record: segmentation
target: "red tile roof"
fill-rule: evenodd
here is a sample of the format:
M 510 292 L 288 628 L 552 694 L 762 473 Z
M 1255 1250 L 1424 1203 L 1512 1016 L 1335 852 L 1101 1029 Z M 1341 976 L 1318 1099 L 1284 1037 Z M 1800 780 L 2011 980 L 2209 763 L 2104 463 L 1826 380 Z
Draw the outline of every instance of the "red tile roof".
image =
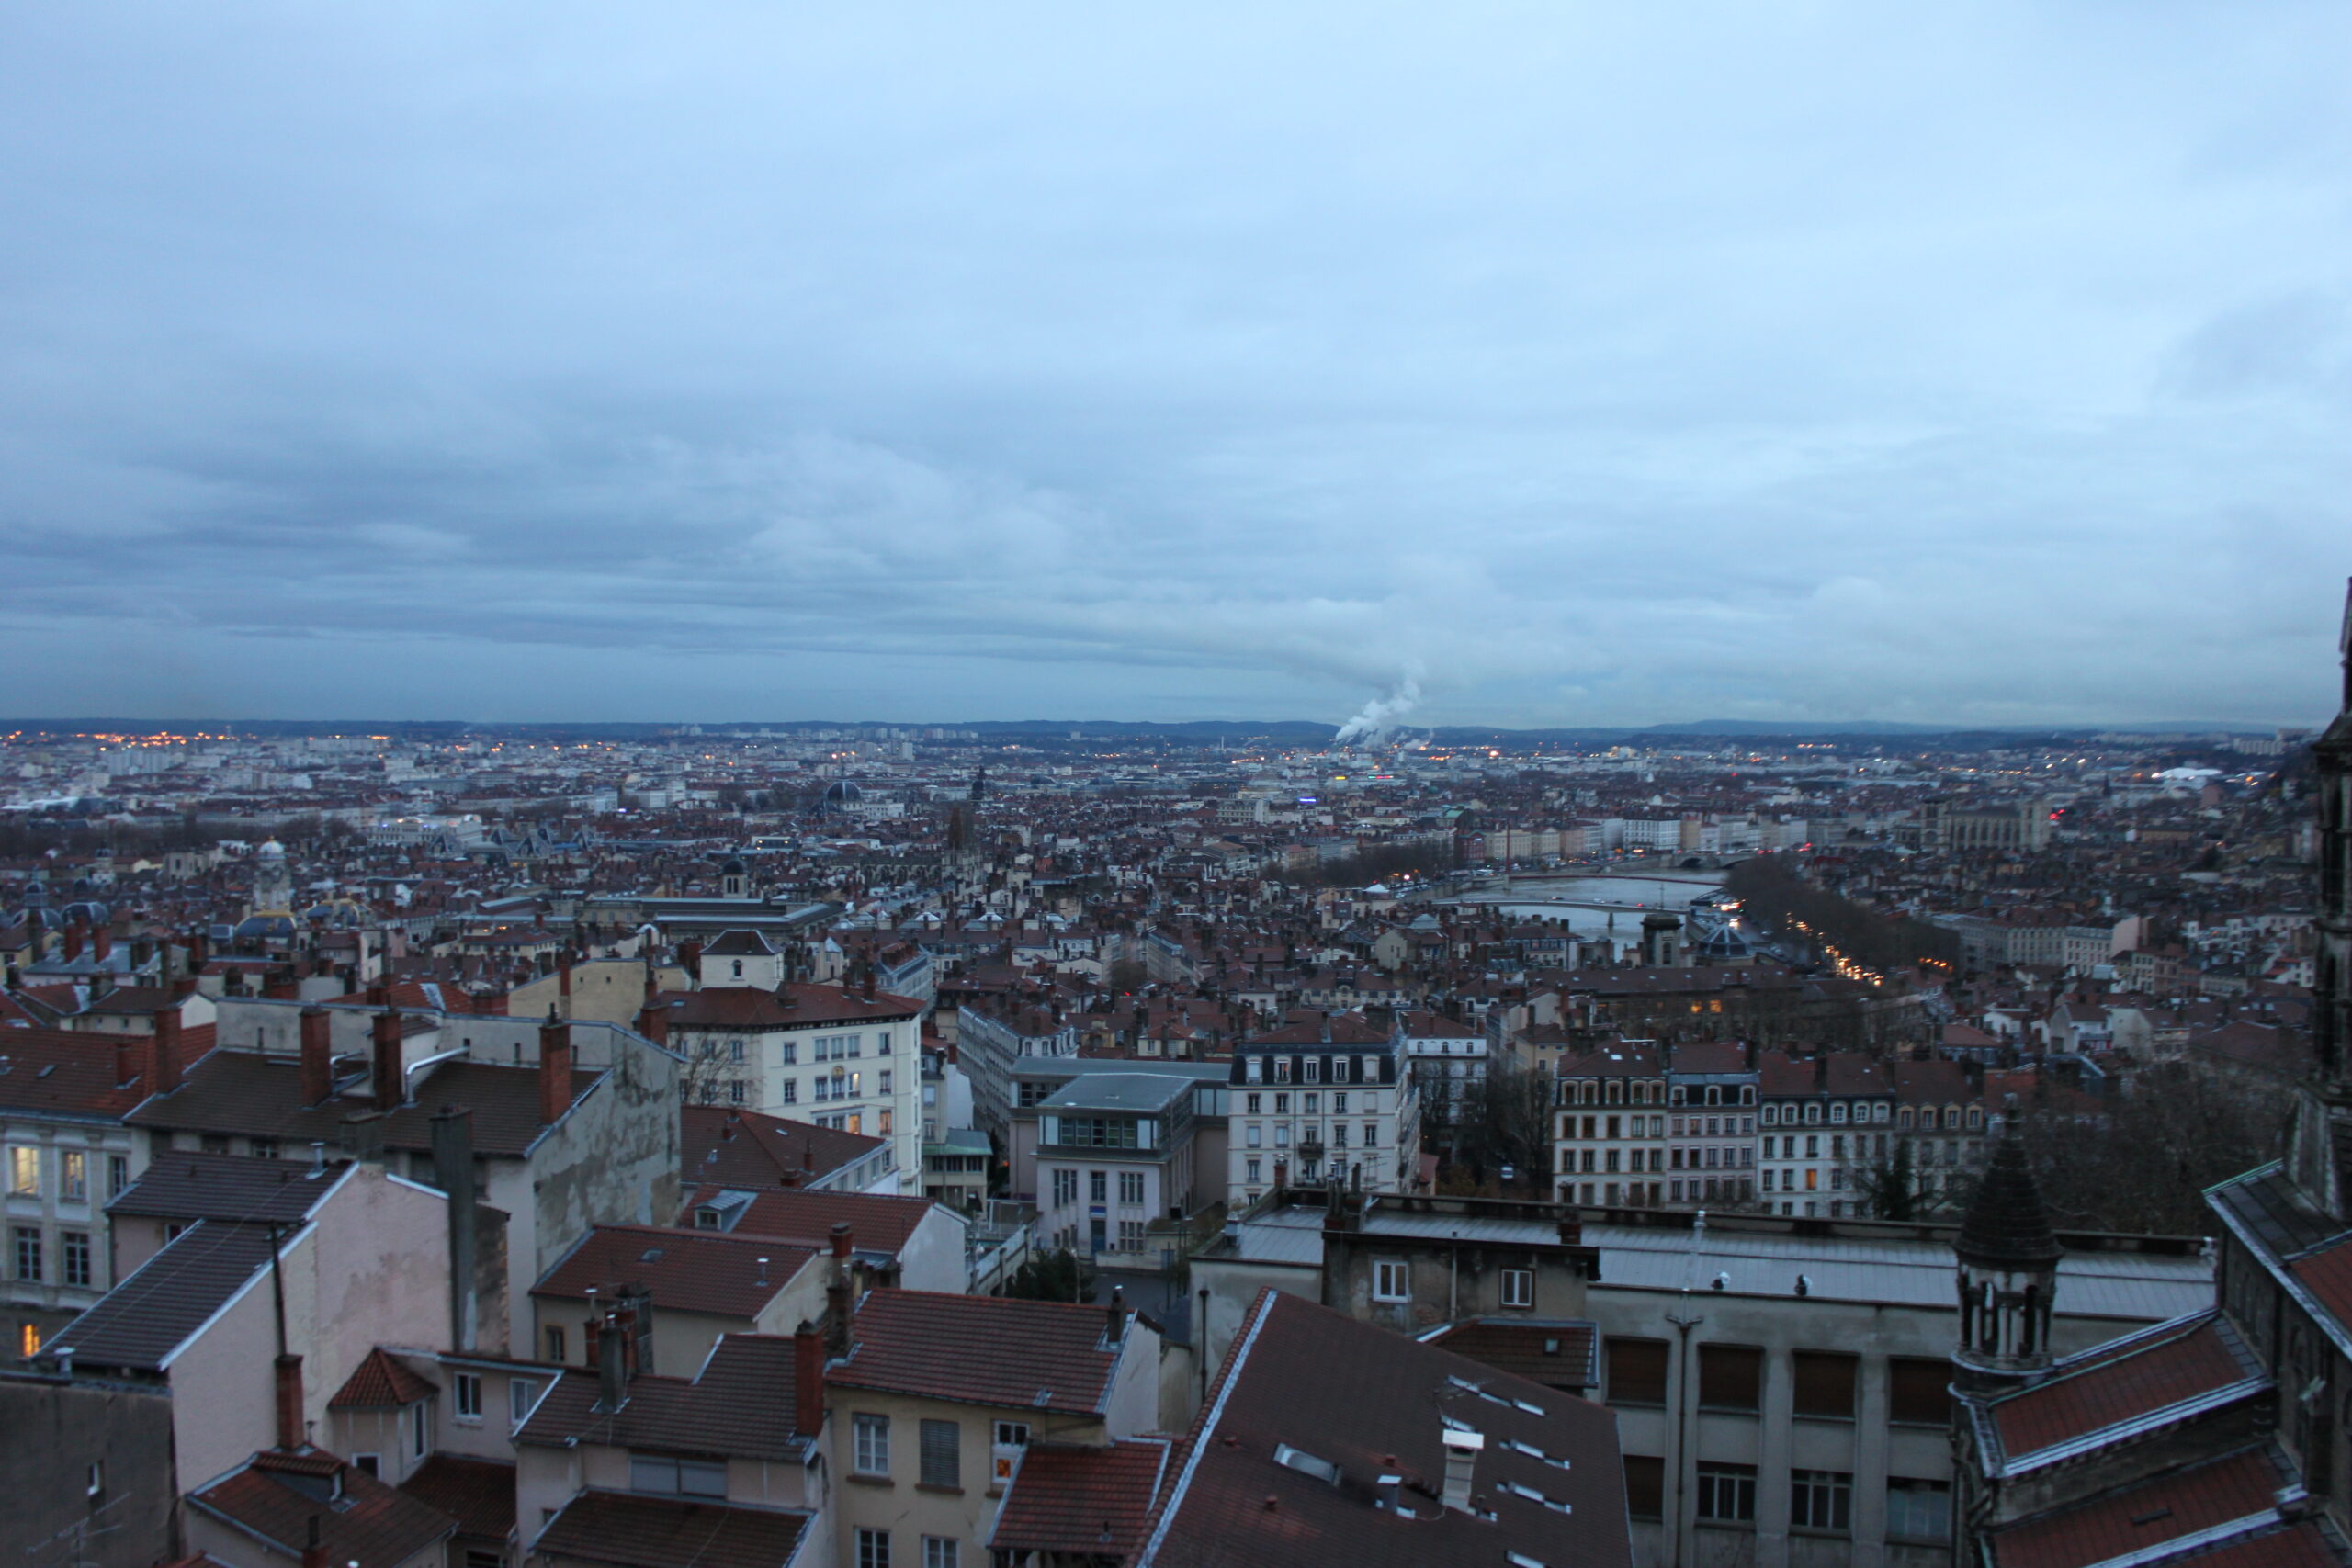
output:
M 571 1441 L 698 1455 L 790 1460 L 802 1456 L 809 1437 L 794 1431 L 797 1388 L 793 1338 L 785 1336 L 722 1335 L 694 1378 L 642 1374 L 629 1380 L 628 1397 L 617 1412 L 599 1411 L 599 1380 L 594 1373 L 564 1372 L 537 1404 L 516 1441 L 539 1446 L 567 1446 Z
M 399 1489 L 454 1520 L 461 1536 L 497 1541 L 510 1540 L 515 1528 L 515 1467 L 513 1463 L 435 1453 L 402 1483 Z
M 2241 1382 L 2251 1375 L 2226 1341 L 2218 1320 L 2209 1317 L 2186 1330 L 1996 1402 L 1990 1408 L 2004 1450 L 2013 1459 L 2107 1428 Z
M 329 1402 L 329 1409 L 397 1408 L 429 1399 L 436 1392 L 435 1386 L 379 1347 L 371 1349 Z
M 1549 1387 L 1582 1390 L 1598 1386 L 1597 1326 L 1589 1321 L 1539 1320 L 1486 1317 L 1467 1320 L 1425 1337 L 1422 1340 L 1499 1371 Z
M 752 1320 L 819 1255 L 816 1247 L 764 1237 L 738 1237 L 728 1233 L 656 1226 L 606 1225 L 595 1227 L 533 1288 L 534 1297 L 585 1300 L 591 1288 L 609 1298 L 619 1286 L 642 1284 L 650 1294 L 657 1314 L 664 1308 Z
M 377 1108 L 371 1095 L 345 1093 L 315 1106 L 303 1102 L 299 1061 L 291 1056 L 266 1056 L 251 1051 L 217 1050 L 192 1065 L 180 1089 L 149 1099 L 127 1120 L 135 1127 L 270 1135 L 298 1146 L 315 1140 L 338 1148 L 345 1135 L 343 1118 Z M 520 1158 L 546 1130 L 541 1121 L 537 1068 L 452 1059 L 414 1080 L 415 1102 L 394 1108 L 383 1121 L 384 1145 L 397 1151 L 430 1152 L 430 1116 L 442 1104 L 462 1104 L 473 1110 L 473 1142 L 477 1155 Z M 573 1103 L 586 1098 L 607 1075 L 576 1066 L 572 1076 Z
M 788 1184 L 809 1186 L 869 1156 L 887 1141 L 754 1112 L 691 1105 L 682 1111 L 682 1175 L 684 1182 L 745 1189 L 768 1189 Z
M 588 1491 L 576 1495 L 538 1535 L 531 1549 L 537 1556 L 640 1568 L 779 1568 L 792 1558 L 809 1518 L 808 1514 Z
M 754 987 L 720 987 L 685 993 L 664 993 L 671 1028 L 709 1029 L 783 1029 L 858 1023 L 889 1023 L 918 1016 L 925 1007 L 921 1000 L 878 992 L 870 998 L 856 991 L 832 986 L 789 983 L 772 993 Z
M 835 1223 L 848 1224 L 857 1250 L 898 1254 L 935 1205 L 930 1199 L 791 1189 L 760 1190 L 727 1234 L 741 1237 L 756 1235 L 799 1240 L 813 1246 L 826 1244 Z M 694 1209 L 726 1190 L 713 1185 L 697 1190 L 685 1203 L 679 1221 L 682 1226 L 692 1226 Z
M 1108 1312 L 1104 1307 L 897 1290 L 871 1291 L 856 1311 L 851 1357 L 827 1370 L 828 1383 L 998 1407 L 1091 1415 L 1102 1412 L 1118 1352 L 1103 1343 Z
M 138 1076 L 144 1068 L 147 1039 L 88 1032 L 8 1028 L 0 1036 L 0 1108 L 27 1113 L 115 1119 L 133 1110 L 143 1097 Z M 126 1039 L 130 1044 L 131 1080 L 126 1083 L 117 1077 L 118 1044 Z M 195 1050 L 188 1042 L 195 1030 L 182 1034 L 183 1058 L 192 1058 Z M 212 1025 L 203 1030 L 209 1040 Z
M 455 1531 L 455 1522 L 438 1510 L 317 1450 L 288 1455 L 264 1450 L 244 1465 L 188 1495 L 191 1505 L 273 1543 L 286 1558 L 300 1559 L 311 1518 L 320 1519 L 327 1562 L 366 1568 L 394 1568 Z M 340 1509 L 324 1506 L 324 1496 L 305 1488 L 338 1486 L 351 1506 Z
M 2305 1256 L 2288 1265 L 2294 1277 L 2334 1315 L 2340 1326 L 2352 1329 L 2352 1236 L 2348 1236 Z
M 2348 1559 L 2334 1546 L 2319 1520 L 2305 1520 L 2290 1528 L 2254 1535 L 2180 1562 L 2180 1568 L 2341 1568 Z
M 1012 1485 L 1002 1502 L 988 1544 L 992 1551 L 1099 1553 L 1123 1558 L 1142 1542 L 1151 1506 L 1168 1465 L 1172 1445 L 1167 1438 L 1126 1439 L 1102 1447 L 1033 1443 L 1023 1451 Z
M 2285 1479 L 2264 1450 L 2250 1449 L 2194 1470 L 2170 1472 L 2133 1487 L 2103 1494 L 2087 1504 L 2022 1522 L 1992 1538 L 1997 1568 L 2078 1568 L 2152 1547 L 2268 1509 Z

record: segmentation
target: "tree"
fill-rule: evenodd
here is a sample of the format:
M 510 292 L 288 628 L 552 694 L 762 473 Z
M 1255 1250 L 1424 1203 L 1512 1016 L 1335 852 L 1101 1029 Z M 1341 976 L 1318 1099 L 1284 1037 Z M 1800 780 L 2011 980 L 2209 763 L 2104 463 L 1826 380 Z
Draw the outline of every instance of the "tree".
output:
M 1478 1180 L 1510 1166 L 1516 1180 L 1541 1183 L 1549 1179 L 1555 1080 L 1542 1070 L 1506 1060 L 1490 1061 L 1485 1077 L 1470 1084 L 1458 1103 L 1453 1125 L 1457 1161 L 1473 1168 Z
M 1065 1247 L 1046 1253 L 1034 1255 L 1007 1281 L 1001 1293 L 1008 1298 L 1083 1303 L 1093 1301 L 1095 1273 L 1079 1255 Z
M 1868 1217 L 1894 1221 L 1912 1221 L 1916 1216 L 1917 1190 L 1914 1171 L 1911 1139 L 1898 1136 L 1894 1141 L 1893 1153 L 1855 1172 L 1852 1182 L 1860 1194 L 1861 1212 Z

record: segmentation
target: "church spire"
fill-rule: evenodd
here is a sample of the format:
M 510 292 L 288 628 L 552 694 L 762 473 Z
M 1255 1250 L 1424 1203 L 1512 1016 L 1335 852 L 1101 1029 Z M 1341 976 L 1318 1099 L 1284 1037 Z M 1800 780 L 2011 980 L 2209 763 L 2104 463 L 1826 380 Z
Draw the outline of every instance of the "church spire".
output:
M 2318 822 L 2318 903 L 2311 1018 L 2316 1079 L 2301 1097 L 2289 1156 L 2289 1175 L 2322 1210 L 2342 1219 L 2352 1219 L 2352 1182 L 2346 1168 L 2352 1156 L 2352 589 L 2348 589 L 2340 646 L 2344 663 L 2344 705 L 2313 747 Z
M 2051 1227 L 2041 1196 L 2026 1160 L 2020 1138 L 2013 1128 L 2002 1135 L 1971 1202 L 1953 1248 L 1959 1263 L 1960 1333 L 1954 1358 L 1963 1384 L 1984 1393 L 2030 1382 L 2051 1365 L 2050 1329 L 2058 1264 L 2064 1254 Z

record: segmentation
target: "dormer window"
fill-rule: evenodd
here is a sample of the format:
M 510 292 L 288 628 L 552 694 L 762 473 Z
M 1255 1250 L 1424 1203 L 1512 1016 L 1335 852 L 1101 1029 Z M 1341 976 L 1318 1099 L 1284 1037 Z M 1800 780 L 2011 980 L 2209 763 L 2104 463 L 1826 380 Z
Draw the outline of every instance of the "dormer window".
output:
M 1829 1116 L 1832 1124 L 1844 1124 L 1848 1120 L 1848 1108 L 1846 1102 L 1834 1102 L 1830 1108 Z

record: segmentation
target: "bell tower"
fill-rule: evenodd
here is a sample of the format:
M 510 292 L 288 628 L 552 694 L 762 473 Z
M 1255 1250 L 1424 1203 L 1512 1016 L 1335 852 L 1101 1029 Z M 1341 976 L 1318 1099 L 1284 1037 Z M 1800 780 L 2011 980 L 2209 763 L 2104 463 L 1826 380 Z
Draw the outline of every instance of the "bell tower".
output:
M 2058 1265 L 2064 1250 L 2054 1237 L 2018 1138 L 2013 1131 L 2003 1135 L 1969 1208 L 1953 1248 L 1958 1258 L 1959 1341 L 1952 1357 L 1960 1387 L 1972 1393 L 1993 1394 L 2024 1387 L 2047 1371 L 2052 1360 L 2050 1332 Z

